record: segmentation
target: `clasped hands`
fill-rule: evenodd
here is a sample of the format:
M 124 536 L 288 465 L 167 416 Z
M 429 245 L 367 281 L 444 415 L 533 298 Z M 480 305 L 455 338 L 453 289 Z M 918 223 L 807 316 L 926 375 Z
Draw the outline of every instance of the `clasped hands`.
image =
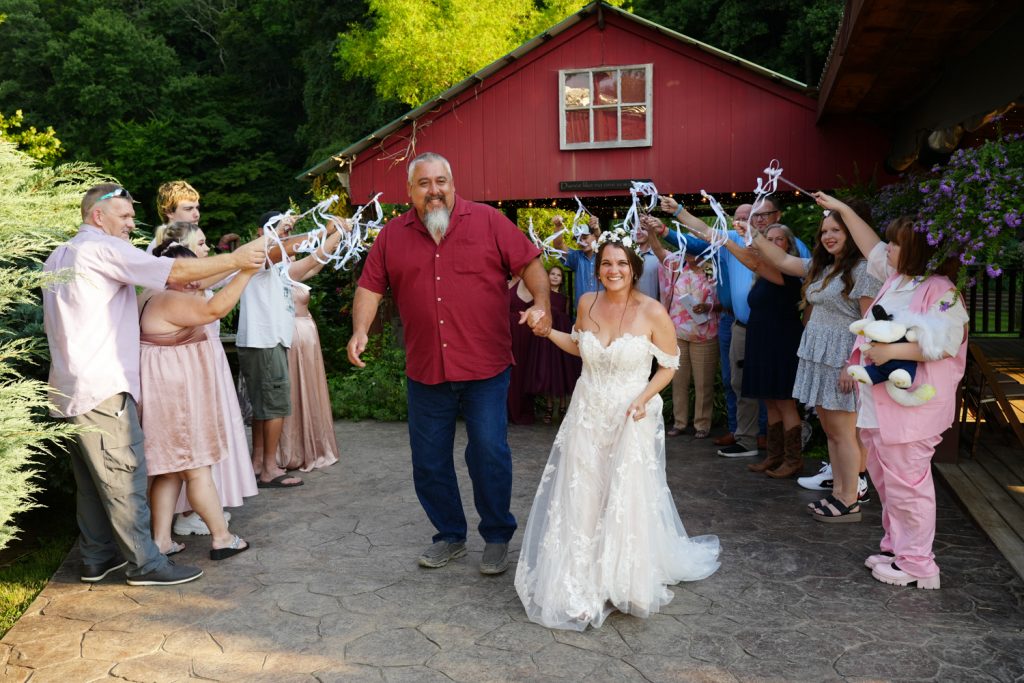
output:
M 534 306 L 520 313 L 520 317 L 519 324 L 527 324 L 531 330 L 536 336 L 545 337 L 549 337 L 552 327 L 552 318 L 545 308 Z

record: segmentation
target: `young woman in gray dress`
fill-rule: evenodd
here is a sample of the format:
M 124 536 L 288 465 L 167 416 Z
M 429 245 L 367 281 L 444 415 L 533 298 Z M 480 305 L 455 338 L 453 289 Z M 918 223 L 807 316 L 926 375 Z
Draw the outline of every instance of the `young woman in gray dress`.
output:
M 799 363 L 792 395 L 803 404 L 814 406 L 826 434 L 834 484 L 832 494 L 808 506 L 808 510 L 818 522 L 855 522 L 862 518 L 858 502 L 859 473 L 863 471 L 862 452 L 856 429 L 857 411 L 855 382 L 844 370 L 856 336 L 847 329 L 850 323 L 863 317 L 881 286 L 879 281 L 867 274 L 866 263 L 839 214 L 826 212 L 819 229 L 819 238 L 810 259 L 803 259 L 789 254 L 756 232 L 753 244 L 760 252 L 761 257 L 786 274 L 804 277 L 803 298 L 811 311 L 798 349 Z M 850 202 L 855 212 L 867 221 L 871 217 L 867 204 Z

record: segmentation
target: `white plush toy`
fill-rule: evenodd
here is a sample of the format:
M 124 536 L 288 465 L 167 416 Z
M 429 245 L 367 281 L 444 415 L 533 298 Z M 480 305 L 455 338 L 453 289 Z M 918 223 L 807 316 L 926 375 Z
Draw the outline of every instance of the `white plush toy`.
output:
M 905 311 L 891 316 L 880 305 L 872 306 L 872 317 L 850 323 L 849 330 L 855 334 L 863 335 L 867 341 L 860 346 L 862 351 L 870 348 L 870 342 L 888 343 L 917 342 L 925 358 L 936 361 L 945 355 L 941 345 L 942 323 L 929 317 Z M 847 370 L 848 374 L 859 382 L 870 384 L 884 383 L 887 393 L 896 403 L 908 407 L 920 406 L 935 396 L 935 388 L 929 384 L 923 384 L 915 389 L 910 390 L 916 375 L 917 361 L 893 360 L 880 365 L 850 365 Z

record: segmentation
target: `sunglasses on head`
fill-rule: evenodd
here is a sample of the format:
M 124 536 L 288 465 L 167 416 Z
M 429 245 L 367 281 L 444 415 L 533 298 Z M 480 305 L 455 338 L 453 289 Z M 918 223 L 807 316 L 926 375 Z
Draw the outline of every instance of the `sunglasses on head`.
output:
M 128 191 L 122 187 L 118 187 L 113 190 L 100 196 L 96 201 L 96 203 L 106 200 L 106 199 L 122 197 L 127 199 L 130 201 L 134 201 Z

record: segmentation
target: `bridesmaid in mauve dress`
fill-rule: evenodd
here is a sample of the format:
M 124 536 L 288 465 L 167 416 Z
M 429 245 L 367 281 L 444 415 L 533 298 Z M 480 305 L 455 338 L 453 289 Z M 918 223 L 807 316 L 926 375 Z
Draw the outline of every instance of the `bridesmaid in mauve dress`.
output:
M 558 403 L 558 415 L 564 415 L 568 400 L 582 371 L 582 364 L 579 357 L 566 353 L 553 344 L 547 344 L 535 341 L 535 345 L 530 356 L 527 372 L 526 392 L 545 397 L 546 407 L 543 419 L 544 423 L 551 423 L 554 418 L 555 403 Z M 568 307 L 568 299 L 560 291 L 565 278 L 561 265 L 554 264 L 548 271 L 550 287 L 550 301 L 552 320 L 552 329 L 567 332 L 571 331 L 572 321 Z
M 511 370 L 507 400 L 509 422 L 521 425 L 534 424 L 534 397 L 526 391 L 528 382 L 532 356 L 538 345 L 535 336 L 528 326 L 520 324 L 520 314 L 531 307 L 533 299 L 520 277 L 516 276 L 509 283 L 509 319 L 514 363 Z
M 140 417 L 145 438 L 145 459 L 150 481 L 149 491 L 153 539 L 162 552 L 169 555 L 181 551 L 184 547 L 171 539 L 174 506 L 184 484 L 190 505 L 198 512 L 212 537 L 211 560 L 223 560 L 247 549 L 248 544 L 228 529 L 210 468 L 223 459 L 227 444 L 225 426 L 221 420 L 210 420 L 204 411 L 210 396 L 216 394 L 219 370 L 207 344 L 207 324 L 227 313 L 236 303 L 255 270 L 237 272 L 232 282 L 209 300 L 197 286 L 182 287 L 170 286 L 164 290 L 146 290 L 140 296 L 141 388 Z M 156 256 L 166 255 L 173 258 L 196 258 L 194 253 L 171 238 L 153 250 Z
M 317 326 L 309 311 L 310 294 L 308 289 L 293 284 L 292 294 L 295 305 L 295 328 L 292 345 L 288 352 L 292 413 L 285 419 L 278 454 L 279 465 L 287 469 L 299 469 L 304 472 L 334 464 L 339 458 L 339 450 L 336 438 L 321 346 Z M 310 277 L 321 269 L 322 265 L 318 264 L 306 277 Z
M 206 353 L 213 365 L 217 380 L 212 402 L 208 403 L 208 419 L 212 422 L 223 422 L 227 439 L 223 457 L 212 466 L 212 474 L 222 508 L 230 508 L 242 506 L 245 498 L 258 494 L 244 424 L 232 374 L 220 336 L 220 319 L 206 325 Z M 205 258 L 210 251 L 204 234 L 197 224 L 178 221 L 158 227 L 150 251 L 168 238 L 186 247 L 199 258 Z M 192 514 L 192 508 L 183 489 L 175 506 L 175 513 L 181 513 L 174 522 L 174 533 L 178 535 L 209 535 L 209 529 L 199 516 Z M 204 290 L 207 301 L 214 296 L 212 289 L 224 288 L 230 281 L 230 276 Z M 230 520 L 230 513 L 225 512 L 225 519 Z

